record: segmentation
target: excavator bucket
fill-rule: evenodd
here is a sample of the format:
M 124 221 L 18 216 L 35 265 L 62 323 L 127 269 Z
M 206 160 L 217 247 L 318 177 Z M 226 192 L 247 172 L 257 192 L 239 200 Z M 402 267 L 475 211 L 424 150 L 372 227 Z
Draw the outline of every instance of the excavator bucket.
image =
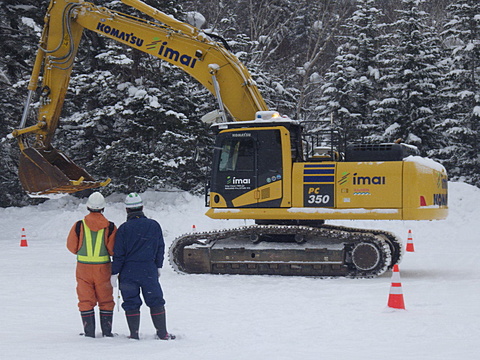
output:
M 23 187 L 28 193 L 35 194 L 66 193 L 71 193 L 83 190 L 107 185 L 110 181 L 110 178 L 103 182 L 96 181 L 83 169 L 79 167 L 63 153 L 53 148 L 47 150 L 37 149 L 29 147 L 22 150 L 19 163 L 19 177 Z

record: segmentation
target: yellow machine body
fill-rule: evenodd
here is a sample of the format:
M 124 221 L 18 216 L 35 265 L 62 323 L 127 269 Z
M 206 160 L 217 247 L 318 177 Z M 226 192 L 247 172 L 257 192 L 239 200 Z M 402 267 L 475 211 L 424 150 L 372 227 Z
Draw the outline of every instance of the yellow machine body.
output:
M 262 127 L 235 128 L 221 131 L 224 135 L 232 134 L 231 139 L 247 139 L 258 134 L 277 131 L 281 141 L 270 145 L 268 150 L 261 147 L 265 139 L 251 147 L 255 149 L 251 156 L 257 167 L 251 172 L 236 168 L 231 172 L 214 170 L 214 185 L 210 194 L 210 210 L 206 213 L 209 217 L 219 219 L 308 220 L 346 219 L 423 220 L 444 219 L 448 212 L 447 199 L 448 181 L 445 169 L 436 162 L 416 156 L 410 156 L 394 161 L 390 160 L 374 161 L 335 161 L 319 158 L 296 161 L 292 155 L 292 144 L 290 130 L 280 124 L 275 127 L 275 123 Z M 267 177 L 267 181 L 262 182 L 261 163 L 274 168 L 275 175 Z M 268 151 L 281 153 L 281 161 L 270 160 Z M 227 177 L 231 180 L 221 182 Z M 271 148 L 278 145 L 276 151 Z

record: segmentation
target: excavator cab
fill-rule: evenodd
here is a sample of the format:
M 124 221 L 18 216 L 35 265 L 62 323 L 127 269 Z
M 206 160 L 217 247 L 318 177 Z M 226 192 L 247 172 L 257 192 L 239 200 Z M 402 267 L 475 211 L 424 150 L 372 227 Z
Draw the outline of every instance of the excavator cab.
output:
M 277 208 L 290 206 L 290 191 L 292 160 L 301 154 L 301 149 L 296 149 L 299 142 L 292 139 L 299 136 L 300 128 L 299 124 L 287 119 L 270 119 L 270 112 L 258 112 L 261 116 L 265 113 L 268 115 L 266 120 L 247 121 L 216 124 L 213 129 L 217 132 L 212 168 L 212 174 L 209 192 L 210 204 L 211 208 Z
M 68 157 L 63 153 L 52 147 L 48 149 L 37 149 L 33 147 L 26 147 L 21 150 L 19 162 L 19 176 L 22 186 L 29 194 L 72 193 L 91 188 L 105 186 L 110 182 L 110 178 L 103 182 L 95 181 L 93 177 L 83 169 L 78 166 Z

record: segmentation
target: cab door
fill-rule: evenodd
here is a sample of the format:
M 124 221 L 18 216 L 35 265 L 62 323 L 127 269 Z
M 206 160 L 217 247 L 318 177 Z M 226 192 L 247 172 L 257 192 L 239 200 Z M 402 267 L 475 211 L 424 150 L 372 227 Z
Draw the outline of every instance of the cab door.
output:
M 280 132 L 274 129 L 237 129 L 220 133 L 217 137 L 214 155 L 211 186 L 211 207 L 243 207 L 276 206 L 272 201 L 280 203 L 281 199 L 281 181 L 283 177 L 280 138 Z

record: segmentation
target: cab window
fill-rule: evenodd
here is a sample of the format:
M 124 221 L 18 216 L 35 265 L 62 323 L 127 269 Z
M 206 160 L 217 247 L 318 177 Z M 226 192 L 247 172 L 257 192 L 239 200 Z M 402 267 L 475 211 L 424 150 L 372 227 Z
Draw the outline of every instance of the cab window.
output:
M 254 142 L 252 138 L 226 138 L 222 144 L 219 165 L 219 171 L 223 172 L 228 171 L 253 171 L 255 165 L 254 146 Z

